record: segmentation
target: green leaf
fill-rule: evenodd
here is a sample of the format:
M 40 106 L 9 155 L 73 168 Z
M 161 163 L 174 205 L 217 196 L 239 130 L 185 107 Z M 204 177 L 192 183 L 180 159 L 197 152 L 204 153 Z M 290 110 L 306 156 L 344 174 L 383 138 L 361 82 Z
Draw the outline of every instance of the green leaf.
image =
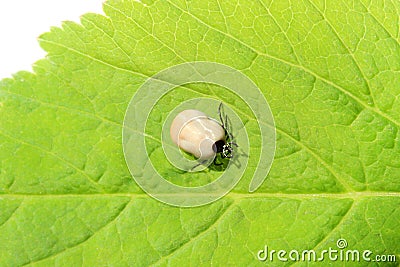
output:
M 136 1 L 110 0 L 103 5 L 106 16 L 91 14 L 82 15 L 81 24 L 65 22 L 61 28 L 53 28 L 38 39 L 49 56 L 34 64 L 34 73 L 20 72 L 0 83 L 0 266 L 31 266 L 135 266 L 158 265 L 227 266 L 266 265 L 257 259 L 257 253 L 267 245 L 269 249 L 324 251 L 330 247 L 337 249 L 336 240 L 346 238 L 348 249 L 371 250 L 374 254 L 396 255 L 397 263 L 325 261 L 334 265 L 396 265 L 400 259 L 400 64 L 400 2 L 387 0 L 321 1 L 218 0 Z M 248 187 L 261 149 L 257 123 L 239 97 L 222 88 L 200 84 L 192 84 L 178 88 L 162 98 L 150 116 L 146 134 L 155 138 L 147 140 L 147 146 L 152 152 L 149 160 L 156 162 L 162 158 L 159 140 L 162 122 L 167 112 L 184 100 L 199 97 L 209 97 L 221 100 L 232 108 L 242 119 L 250 136 L 250 163 L 243 178 L 230 194 L 212 204 L 195 208 L 177 208 L 160 203 L 143 193 L 133 180 L 125 163 L 122 148 L 122 125 L 124 113 L 131 98 L 148 77 L 169 66 L 190 61 L 215 61 L 241 70 L 257 84 L 270 104 L 276 124 L 277 147 L 273 166 L 265 182 L 255 193 L 248 193 Z M 156 168 L 174 183 L 193 186 L 209 182 L 221 172 L 215 168 L 199 174 L 177 172 L 167 164 L 161 164 Z M 281 262 L 276 259 L 270 265 L 289 265 L 294 262 Z

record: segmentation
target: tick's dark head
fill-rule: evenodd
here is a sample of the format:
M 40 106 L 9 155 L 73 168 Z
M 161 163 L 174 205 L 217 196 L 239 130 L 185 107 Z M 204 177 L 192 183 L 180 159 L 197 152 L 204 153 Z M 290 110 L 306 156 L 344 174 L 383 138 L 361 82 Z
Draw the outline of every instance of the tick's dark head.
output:
M 213 149 L 215 153 L 220 153 L 221 157 L 224 158 L 232 158 L 233 156 L 233 149 L 232 145 L 237 146 L 235 147 L 239 146 L 235 143 L 233 142 L 227 142 L 223 140 L 218 140 L 220 141 L 215 142 L 213 146 Z
M 220 140 L 216 142 L 213 145 L 213 151 L 216 153 L 222 153 L 225 145 L 226 145 L 226 142 L 224 140 Z

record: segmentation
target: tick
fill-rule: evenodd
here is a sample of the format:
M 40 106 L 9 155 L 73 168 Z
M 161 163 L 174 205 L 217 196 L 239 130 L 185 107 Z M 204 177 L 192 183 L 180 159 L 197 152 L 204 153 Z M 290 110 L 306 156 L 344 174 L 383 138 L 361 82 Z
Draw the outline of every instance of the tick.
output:
M 222 165 L 222 163 L 217 163 L 216 161 L 218 153 L 223 158 L 232 158 L 234 154 L 233 146 L 238 147 L 238 145 L 233 141 L 233 137 L 228 126 L 229 121 L 227 116 L 222 114 L 222 102 L 219 106 L 218 111 L 220 123 L 209 117 L 204 113 L 198 110 L 190 109 L 180 112 L 174 119 L 171 125 L 170 130 L 171 140 L 181 149 L 193 155 L 202 162 L 205 162 L 213 158 L 214 158 L 213 164 L 217 165 Z

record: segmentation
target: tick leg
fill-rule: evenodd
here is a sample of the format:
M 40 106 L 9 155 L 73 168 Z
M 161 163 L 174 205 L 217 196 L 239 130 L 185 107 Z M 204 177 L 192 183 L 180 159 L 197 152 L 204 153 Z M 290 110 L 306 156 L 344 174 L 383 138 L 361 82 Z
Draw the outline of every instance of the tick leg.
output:
M 217 163 L 216 159 L 217 161 L 217 155 L 214 159 L 213 164 L 217 166 L 223 165 L 223 163 Z
M 227 141 L 229 140 L 233 140 L 234 138 L 232 134 L 231 133 L 230 125 L 228 115 L 224 113 L 223 107 L 223 103 L 221 102 L 218 109 L 219 118 L 220 118 L 221 125 L 223 128 L 227 137 Z
M 203 161 L 197 164 L 189 170 L 192 172 L 195 168 L 196 168 L 201 165 L 202 165 L 208 161 L 206 160 Z
M 233 142 L 229 142 L 228 145 L 233 145 L 237 147 L 239 147 L 237 143 Z
M 227 136 L 227 141 L 232 140 L 234 139 L 233 135 L 231 133 L 231 127 L 227 114 L 225 118 L 226 119 L 225 122 L 225 132 Z
M 225 124 L 223 119 L 222 110 L 222 101 L 219 106 L 218 111 L 219 116 L 222 127 L 226 130 L 225 128 Z

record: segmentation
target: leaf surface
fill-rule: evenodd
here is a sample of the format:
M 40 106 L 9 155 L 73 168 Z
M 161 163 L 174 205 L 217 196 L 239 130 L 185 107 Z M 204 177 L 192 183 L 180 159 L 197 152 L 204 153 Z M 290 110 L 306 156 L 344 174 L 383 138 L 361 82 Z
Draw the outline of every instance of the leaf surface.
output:
M 198 266 L 211 264 L 225 266 L 265 265 L 255 257 L 266 244 L 272 249 L 298 250 L 335 248 L 338 238 L 346 239 L 350 249 L 369 250 L 376 254 L 400 255 L 400 133 L 400 4 L 396 1 L 270 1 L 266 0 L 208 1 L 130 1 L 110 0 L 103 4 L 106 16 L 83 14 L 80 24 L 65 22 L 61 28 L 53 28 L 39 38 L 41 46 L 48 52 L 48 57 L 34 64 L 34 73 L 21 72 L 0 82 L 0 264 L 6 266 L 97 265 L 140 266 L 151 265 Z M 162 98 L 150 116 L 146 134 L 152 137 L 146 140 L 152 163 L 163 160 L 160 146 L 161 123 L 172 108 L 187 99 L 201 97 L 220 99 L 235 111 L 246 125 L 251 145 L 250 162 L 243 178 L 230 194 L 213 204 L 196 208 L 176 208 L 154 201 L 136 185 L 126 166 L 122 150 L 122 125 L 126 108 L 132 96 L 148 77 L 169 66 L 190 61 L 212 61 L 222 63 L 241 70 L 255 82 L 269 102 L 276 123 L 277 147 L 274 162 L 266 180 L 256 192 L 251 194 L 247 190 L 261 149 L 256 121 L 239 97 L 218 86 L 191 84 L 178 88 Z M 174 183 L 193 186 L 212 181 L 219 173 L 217 169 L 199 174 L 179 173 L 166 163 L 156 167 Z M 294 262 L 273 261 L 272 265 L 289 265 Z

